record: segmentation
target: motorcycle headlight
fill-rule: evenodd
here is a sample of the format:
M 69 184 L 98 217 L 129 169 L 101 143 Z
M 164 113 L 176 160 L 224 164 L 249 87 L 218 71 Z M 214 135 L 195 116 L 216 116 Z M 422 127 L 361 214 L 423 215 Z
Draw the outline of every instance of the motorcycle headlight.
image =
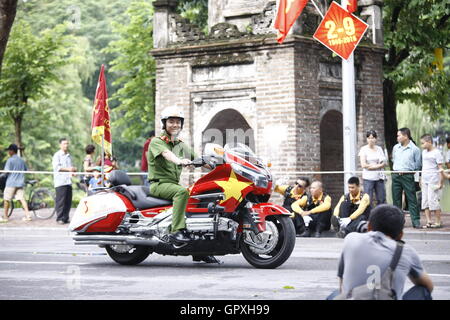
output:
M 267 188 L 268 184 L 269 181 L 267 177 L 262 174 L 256 172 L 252 170 L 246 168 L 237 164 L 233 163 L 234 164 L 231 164 L 233 170 L 238 174 L 251 181 L 258 187 L 263 188 Z
M 262 175 L 259 177 L 258 177 L 257 181 L 255 183 L 256 186 L 262 188 L 267 188 L 268 186 L 268 178 Z

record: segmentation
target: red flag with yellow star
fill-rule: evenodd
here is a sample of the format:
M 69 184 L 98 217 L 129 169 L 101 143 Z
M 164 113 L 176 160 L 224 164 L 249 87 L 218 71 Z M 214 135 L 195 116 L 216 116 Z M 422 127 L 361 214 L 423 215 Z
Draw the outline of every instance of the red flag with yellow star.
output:
M 102 145 L 102 135 L 104 138 L 104 149 L 107 154 L 112 155 L 112 141 L 110 125 L 110 120 L 108 103 L 108 99 L 105 75 L 104 74 L 104 64 L 101 67 L 95 98 L 94 107 L 92 115 L 92 138 L 95 143 Z
M 278 43 L 282 43 L 286 37 L 290 29 L 303 10 L 309 0 L 280 0 L 277 15 L 274 26 L 278 31 L 277 38 Z

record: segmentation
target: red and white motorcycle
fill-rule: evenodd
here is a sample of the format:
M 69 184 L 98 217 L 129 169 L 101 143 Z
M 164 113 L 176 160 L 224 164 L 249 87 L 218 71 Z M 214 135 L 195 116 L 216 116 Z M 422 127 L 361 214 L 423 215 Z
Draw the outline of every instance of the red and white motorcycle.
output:
M 251 265 L 258 268 L 275 268 L 283 264 L 292 253 L 295 243 L 295 230 L 288 210 L 276 204 L 268 203 L 272 190 L 272 176 L 268 169 L 249 147 L 241 144 L 221 146 L 208 143 L 205 147 L 205 155 L 193 161 L 193 165 L 197 167 L 207 164 L 214 169 L 199 179 L 189 188 L 190 196 L 186 210 L 187 233 L 191 240 L 186 243 L 175 243 L 168 237 L 172 218 L 172 202 L 150 196 L 148 187 L 132 184 L 125 172 L 117 170 L 110 173 L 108 179 L 113 187 L 99 190 L 94 194 L 81 200 L 68 229 L 75 233 L 73 239 L 77 245 L 89 244 L 104 247 L 111 258 L 118 263 L 126 265 L 138 264 L 143 261 L 152 253 L 167 255 L 213 255 L 242 254 Z

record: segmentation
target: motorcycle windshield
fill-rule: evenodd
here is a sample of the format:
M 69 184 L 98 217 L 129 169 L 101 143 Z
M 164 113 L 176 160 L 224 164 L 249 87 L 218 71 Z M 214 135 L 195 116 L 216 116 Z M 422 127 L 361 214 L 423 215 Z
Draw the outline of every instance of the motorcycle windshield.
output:
M 241 143 L 237 143 L 233 144 L 226 144 L 224 148 L 224 154 L 225 152 L 227 162 L 235 162 L 253 169 L 259 170 L 257 167 L 263 167 L 263 163 L 261 159 L 257 157 L 253 151 L 246 145 Z

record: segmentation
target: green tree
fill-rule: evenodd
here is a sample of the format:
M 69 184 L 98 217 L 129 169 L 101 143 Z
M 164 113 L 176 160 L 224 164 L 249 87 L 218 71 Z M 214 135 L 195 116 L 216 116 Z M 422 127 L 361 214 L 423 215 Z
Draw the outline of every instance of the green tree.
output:
M 140 154 L 146 133 L 154 128 L 155 86 L 155 62 L 149 52 L 153 47 L 152 33 L 153 29 L 153 8 L 150 1 L 133 1 L 126 12 L 128 24 L 113 23 L 113 31 L 119 35 L 119 39 L 111 42 L 104 52 L 117 56 L 111 63 L 112 67 L 110 71 L 118 76 L 114 83 L 119 89 L 111 95 L 111 100 L 115 100 L 118 107 L 112 109 L 112 126 L 115 132 L 119 132 L 122 143 L 119 147 L 123 156 L 132 155 L 132 158 L 125 160 L 130 165 L 134 165 L 132 159 L 139 159 Z
M 438 136 L 441 132 L 450 132 L 450 115 L 443 116 L 442 118 L 436 120 L 432 120 L 428 113 L 424 109 L 408 100 L 398 104 L 397 109 L 397 118 L 399 127 L 407 127 L 411 129 L 411 133 L 414 140 L 419 143 L 421 136 L 425 134 L 430 134 L 434 136 Z M 443 141 L 443 136 L 442 138 L 441 144 Z
M 126 23 L 126 18 L 124 14 L 129 5 L 130 1 L 116 0 L 85 0 L 81 1 L 65 0 L 41 0 L 35 1 L 20 2 L 18 7 L 17 18 L 18 19 L 27 21 L 34 29 L 40 31 L 46 29 L 52 28 L 56 25 L 66 23 L 68 26 L 67 32 L 74 36 L 86 38 L 89 45 L 87 49 L 86 54 L 93 63 L 89 69 L 79 69 L 82 81 L 83 93 L 90 101 L 94 100 L 95 92 L 101 63 L 106 65 L 106 76 L 108 80 L 108 92 L 113 92 L 118 89 L 112 85 L 116 75 L 112 74 L 108 74 L 109 64 L 116 56 L 116 55 L 101 51 L 112 41 L 118 39 L 118 35 L 112 31 L 112 22 Z
M 45 89 L 48 84 L 59 80 L 57 72 L 59 68 L 67 63 L 67 56 L 70 45 L 69 37 L 62 35 L 66 28 L 61 25 L 57 26 L 53 29 L 43 31 L 38 36 L 33 34 L 29 25 L 23 22 L 18 22 L 13 27 L 4 58 L 2 77 L 0 79 L 0 110 L 3 115 L 7 115 L 12 121 L 14 125 L 15 141 L 18 146 L 22 148 L 22 126 L 25 114 L 30 108 L 30 101 L 38 99 L 46 95 Z
M 448 48 L 450 37 L 449 19 L 450 15 L 450 6 L 447 1 L 435 0 L 390 0 L 384 2 L 383 17 L 385 46 L 387 50 L 384 63 L 384 79 L 383 83 L 384 95 L 384 110 L 386 145 L 390 153 L 396 142 L 396 134 L 398 127 L 396 113 L 397 103 L 408 100 L 421 107 L 430 117 L 432 121 L 450 114 L 449 99 L 450 78 L 448 66 L 441 70 L 435 68 L 430 72 L 435 59 L 434 48 Z

